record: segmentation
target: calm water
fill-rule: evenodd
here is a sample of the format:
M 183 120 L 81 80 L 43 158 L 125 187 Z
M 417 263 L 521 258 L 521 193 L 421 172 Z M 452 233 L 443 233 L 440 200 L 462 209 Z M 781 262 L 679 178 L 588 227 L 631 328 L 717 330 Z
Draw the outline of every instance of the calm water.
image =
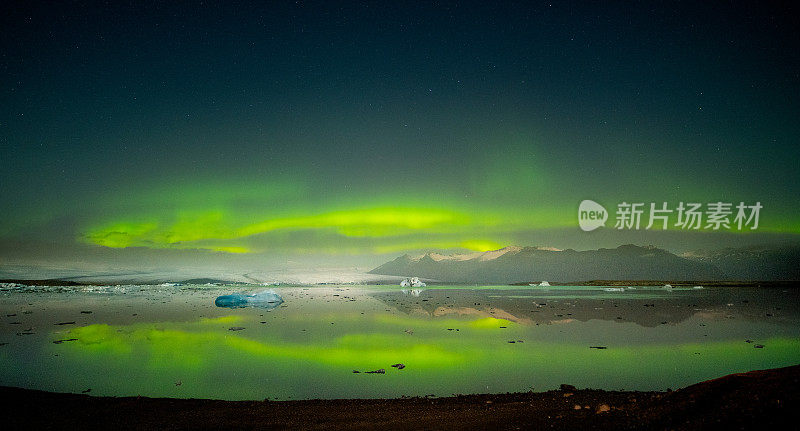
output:
M 350 398 L 548 390 L 566 382 L 580 387 L 638 390 L 676 388 L 725 374 L 800 363 L 800 300 L 797 289 L 716 288 L 671 290 L 641 287 L 618 292 L 596 287 L 543 288 L 491 287 L 430 287 L 418 292 L 391 286 L 273 287 L 285 300 L 278 308 L 216 308 L 214 298 L 234 292 L 259 292 L 262 286 L 178 287 L 132 286 L 66 289 L 42 288 L 10 289 L 0 293 L 0 385 L 97 395 L 130 395 L 235 399 Z M 382 369 L 385 373 L 365 373 Z

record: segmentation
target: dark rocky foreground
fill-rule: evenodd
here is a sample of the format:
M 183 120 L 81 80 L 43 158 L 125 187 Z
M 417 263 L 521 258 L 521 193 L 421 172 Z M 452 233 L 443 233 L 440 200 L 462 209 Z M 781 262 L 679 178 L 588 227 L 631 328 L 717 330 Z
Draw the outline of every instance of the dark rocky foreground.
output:
M 576 390 L 565 385 L 558 391 L 493 395 L 475 395 L 444 398 L 414 398 L 379 400 L 254 401 L 235 402 L 214 400 L 92 397 L 87 395 L 59 394 L 5 387 L 0 389 L 4 401 L 0 405 L 4 420 L 3 429 L 368 429 L 554 429 L 558 430 L 693 429 L 797 429 L 800 416 L 800 365 L 785 368 L 736 374 L 698 384 L 672 392 L 611 392 L 596 390 Z

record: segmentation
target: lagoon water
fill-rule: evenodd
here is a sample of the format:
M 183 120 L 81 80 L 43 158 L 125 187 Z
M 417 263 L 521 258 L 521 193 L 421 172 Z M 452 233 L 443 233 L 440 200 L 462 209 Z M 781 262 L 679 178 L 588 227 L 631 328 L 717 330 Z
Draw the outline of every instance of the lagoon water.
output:
M 422 290 L 404 290 L 395 286 L 332 285 L 301 287 L 269 287 L 285 301 L 273 308 L 225 308 L 215 306 L 215 297 L 236 292 L 248 294 L 266 290 L 264 286 L 186 286 L 29 287 L 0 291 L 0 385 L 96 395 L 231 399 L 262 399 L 367 398 L 551 390 L 563 383 L 610 390 L 665 390 L 736 372 L 800 364 L 800 293 L 797 289 L 724 287 L 702 289 L 641 287 L 612 291 L 599 287 L 430 286 Z

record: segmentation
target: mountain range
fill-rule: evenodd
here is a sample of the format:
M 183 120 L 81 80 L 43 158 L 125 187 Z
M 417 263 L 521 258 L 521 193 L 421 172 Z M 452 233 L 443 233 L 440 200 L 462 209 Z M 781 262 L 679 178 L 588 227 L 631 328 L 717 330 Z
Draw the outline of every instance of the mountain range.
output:
M 743 280 L 754 281 L 800 280 L 800 247 L 727 249 L 709 252 L 700 251 L 677 255 L 665 250 L 651 246 L 623 245 L 616 248 L 579 251 L 570 249 L 562 250 L 550 247 L 523 247 L 511 246 L 496 250 L 478 253 L 448 255 L 429 253 L 415 257 L 403 255 L 370 271 L 374 274 L 405 276 L 414 276 L 446 282 L 471 283 L 499 283 L 510 284 L 545 280 L 563 282 L 571 282 L 597 280 L 664 280 L 685 281 L 708 280 Z

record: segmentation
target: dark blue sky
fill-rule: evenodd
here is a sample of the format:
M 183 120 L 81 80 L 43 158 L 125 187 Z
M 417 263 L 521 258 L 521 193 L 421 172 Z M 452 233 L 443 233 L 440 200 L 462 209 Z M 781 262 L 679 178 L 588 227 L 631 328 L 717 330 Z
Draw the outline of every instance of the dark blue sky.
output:
M 112 2 L 108 5 L 80 2 L 6 2 L 0 9 L 0 206 L 6 216 L 0 227 L 0 237 L 17 242 L 55 241 L 68 247 L 96 246 L 330 253 L 381 253 L 420 248 L 469 248 L 547 240 L 555 245 L 593 247 L 595 238 L 574 233 L 574 210 L 582 199 L 592 198 L 611 207 L 622 201 L 762 201 L 763 232 L 788 235 L 800 233 L 797 168 L 800 108 L 800 24 L 795 6 L 756 3 L 626 2 L 615 5 L 552 2 L 439 2 L 430 4 L 302 2 L 257 5 L 247 2 Z M 385 211 L 404 205 L 448 213 L 437 221 L 401 220 Z M 680 241 L 695 241 L 690 231 Z

